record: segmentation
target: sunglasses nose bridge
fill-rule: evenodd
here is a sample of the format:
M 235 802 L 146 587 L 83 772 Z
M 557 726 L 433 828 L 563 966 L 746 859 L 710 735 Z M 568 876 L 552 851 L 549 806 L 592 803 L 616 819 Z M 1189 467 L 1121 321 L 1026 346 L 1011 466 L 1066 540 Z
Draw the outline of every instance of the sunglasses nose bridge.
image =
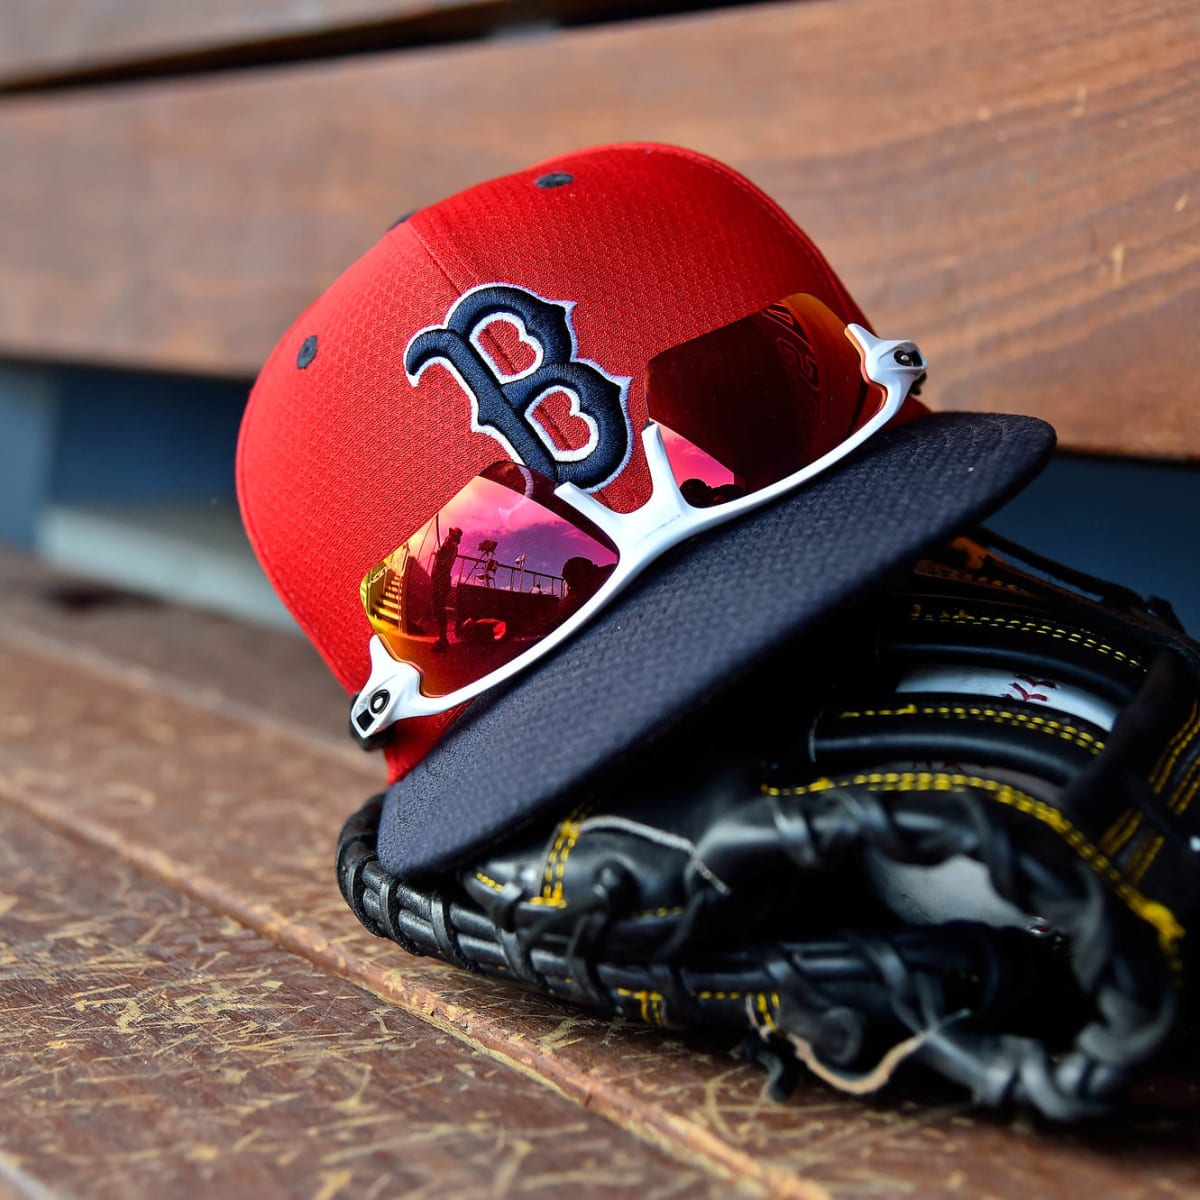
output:
M 668 532 L 673 523 L 682 522 L 690 527 L 698 516 L 681 494 L 672 469 L 659 426 L 649 421 L 642 432 L 642 441 L 651 480 L 650 495 L 640 508 L 627 513 L 617 513 L 572 484 L 564 484 L 555 489 L 558 496 L 597 526 L 615 543 L 624 557 L 636 547 L 649 546 L 664 549 L 682 537 L 672 538 Z

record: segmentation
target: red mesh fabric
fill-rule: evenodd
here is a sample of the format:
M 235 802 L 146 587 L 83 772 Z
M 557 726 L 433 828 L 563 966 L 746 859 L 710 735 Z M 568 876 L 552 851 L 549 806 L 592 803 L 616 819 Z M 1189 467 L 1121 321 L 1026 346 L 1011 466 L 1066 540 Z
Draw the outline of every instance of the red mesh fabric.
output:
M 551 301 L 571 302 L 579 357 L 599 364 L 610 376 L 627 377 L 635 453 L 623 473 L 599 495 L 624 512 L 642 501 L 648 479 L 637 436 L 646 418 L 642 379 L 648 359 L 662 350 L 741 317 L 791 292 L 811 292 L 847 321 L 866 322 L 824 259 L 775 204 L 733 171 L 692 152 L 639 144 L 568 155 L 461 193 L 412 216 L 385 236 L 299 318 L 272 353 L 253 391 L 242 428 L 238 467 L 239 494 L 249 537 L 271 581 L 344 687 L 354 692 L 367 678 L 369 625 L 358 598 L 362 573 L 398 545 L 473 475 L 504 454 L 495 438 L 471 430 L 471 401 L 447 370 L 432 365 L 413 388 L 402 365 L 406 345 L 418 330 L 442 323 L 452 305 L 467 290 L 489 282 L 517 285 Z M 394 779 L 426 754 L 450 716 L 445 716 L 407 723 L 388 756 Z M 574 180 L 565 186 L 539 188 L 534 181 L 551 172 L 568 172 Z M 297 361 L 302 344 L 315 335 L 317 352 L 302 370 Z M 563 444 L 571 444 L 570 416 L 560 415 Z

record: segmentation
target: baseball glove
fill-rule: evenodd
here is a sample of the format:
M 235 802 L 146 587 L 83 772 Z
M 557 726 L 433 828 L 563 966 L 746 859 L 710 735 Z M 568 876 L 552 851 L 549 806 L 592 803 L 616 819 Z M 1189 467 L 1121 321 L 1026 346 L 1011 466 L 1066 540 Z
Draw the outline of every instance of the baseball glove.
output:
M 985 1105 L 1023 1104 L 1063 1121 L 1105 1111 L 1186 1026 L 1200 870 L 1200 648 L 1182 632 L 1168 605 L 1066 569 L 980 530 L 937 551 L 877 593 L 570 797 L 551 826 L 524 829 L 450 876 L 414 884 L 387 876 L 375 859 L 379 796 L 345 825 L 337 864 L 343 895 L 366 927 L 412 951 L 533 987 L 560 999 L 668 1028 L 726 1031 L 770 1069 L 773 1092 L 784 1095 L 803 1067 L 850 1093 L 877 1090 L 906 1059 L 948 1077 Z

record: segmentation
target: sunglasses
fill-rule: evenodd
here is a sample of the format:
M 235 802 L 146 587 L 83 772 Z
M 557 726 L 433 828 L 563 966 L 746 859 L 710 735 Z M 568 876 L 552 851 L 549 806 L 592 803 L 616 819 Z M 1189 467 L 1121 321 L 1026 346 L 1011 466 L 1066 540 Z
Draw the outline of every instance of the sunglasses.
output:
M 766 504 L 816 477 L 856 449 L 891 420 L 926 373 L 923 358 L 913 342 L 880 340 L 858 324 L 845 324 L 819 300 L 798 293 L 720 329 L 667 350 L 650 360 L 646 377 L 647 422 L 641 436 L 651 483 L 651 497 L 634 512 L 619 513 L 571 483 L 560 484 L 517 461 L 498 461 L 474 478 L 363 577 L 360 596 L 372 629 L 369 680 L 352 702 L 351 729 L 364 745 L 376 745 L 394 722 L 444 712 L 515 676 L 574 634 L 653 561 L 684 540 Z

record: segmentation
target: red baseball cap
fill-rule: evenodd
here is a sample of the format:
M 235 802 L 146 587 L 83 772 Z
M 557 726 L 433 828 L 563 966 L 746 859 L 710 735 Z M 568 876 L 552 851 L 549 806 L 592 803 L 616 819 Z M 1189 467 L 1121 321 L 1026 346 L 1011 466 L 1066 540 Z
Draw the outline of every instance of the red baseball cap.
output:
M 499 460 L 552 456 L 566 478 L 622 514 L 638 509 L 649 496 L 650 476 L 637 432 L 648 420 L 644 380 L 650 359 L 799 292 L 814 297 L 846 323 L 868 324 L 822 254 L 777 205 L 736 172 L 700 154 L 668 146 L 635 144 L 583 150 L 472 188 L 402 219 L 300 316 L 265 364 L 247 406 L 238 450 L 238 488 L 246 529 L 269 579 L 343 686 L 355 694 L 369 677 L 371 625 L 359 597 L 362 577 L 477 475 Z M 379 836 L 383 867 L 410 876 L 443 868 L 553 804 L 569 787 L 687 711 L 702 697 L 938 541 L 1004 502 L 1043 466 L 1053 448 L 1053 431 L 1036 419 L 988 414 L 929 414 L 910 399 L 891 427 L 825 476 L 666 555 L 567 643 L 510 683 L 463 708 L 400 722 L 386 751 L 391 785 Z M 572 344 L 553 352 L 608 381 L 613 402 L 598 420 L 560 395 L 539 406 L 536 423 L 489 399 L 491 385 L 465 377 L 446 352 L 429 350 L 447 369 L 425 370 L 415 349 L 445 333 L 457 315 L 500 386 L 519 377 L 529 356 L 547 355 L 534 318 L 553 307 Z M 485 300 L 498 290 L 534 307 L 524 324 L 489 319 Z

